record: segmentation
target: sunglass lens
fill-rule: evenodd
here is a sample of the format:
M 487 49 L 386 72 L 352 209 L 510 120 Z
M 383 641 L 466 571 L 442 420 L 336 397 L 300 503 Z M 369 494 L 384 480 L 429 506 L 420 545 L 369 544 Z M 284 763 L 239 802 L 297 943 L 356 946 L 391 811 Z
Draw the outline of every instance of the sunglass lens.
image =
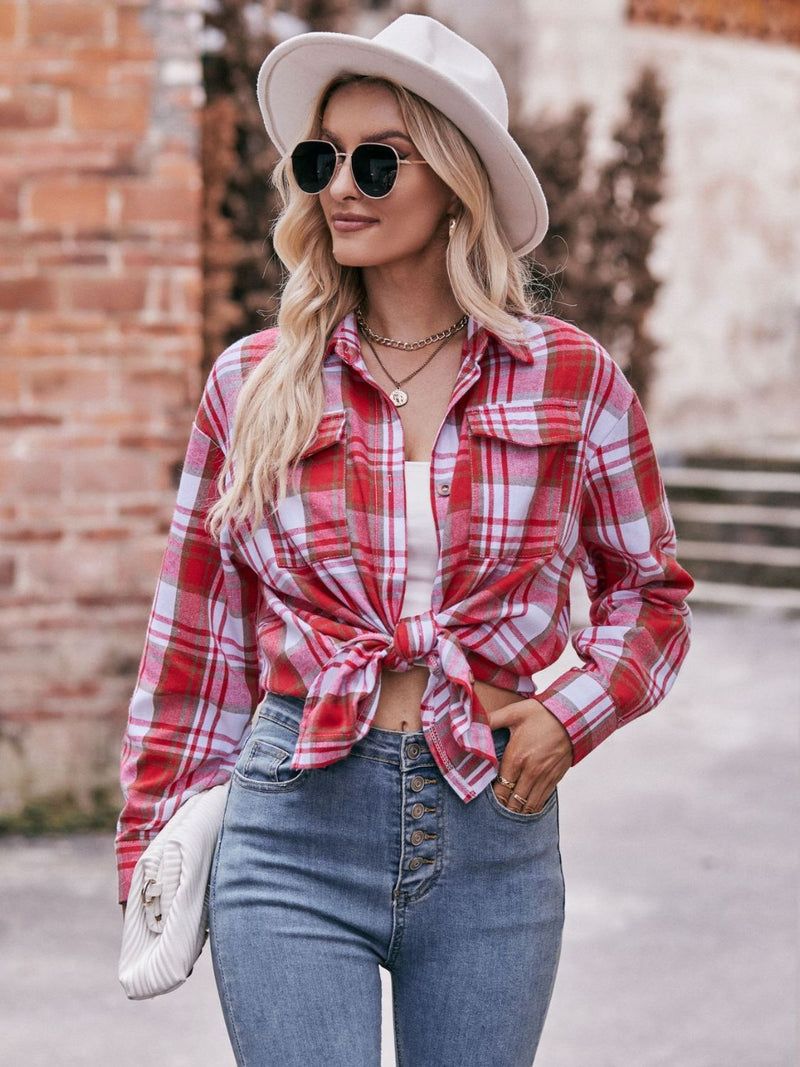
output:
M 361 144 L 353 151 L 351 164 L 354 180 L 363 193 L 369 198 L 381 198 L 387 195 L 393 187 L 398 173 L 398 157 L 392 146 L 377 144 Z
M 319 141 L 306 141 L 297 145 L 291 156 L 293 174 L 298 186 L 303 192 L 311 194 L 319 193 L 328 185 L 332 178 L 336 167 L 336 154 L 332 145 Z

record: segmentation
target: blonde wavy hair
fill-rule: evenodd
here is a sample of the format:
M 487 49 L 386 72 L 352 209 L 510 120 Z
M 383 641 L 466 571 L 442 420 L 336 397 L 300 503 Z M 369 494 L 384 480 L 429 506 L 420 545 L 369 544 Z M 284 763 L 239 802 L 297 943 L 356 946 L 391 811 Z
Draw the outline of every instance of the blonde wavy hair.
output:
M 231 446 L 219 479 L 219 497 L 208 515 L 208 529 L 217 538 L 224 525 L 258 524 L 268 506 L 275 508 L 285 496 L 289 474 L 312 441 L 324 409 L 322 366 L 329 337 L 339 321 L 358 306 L 365 295 L 359 268 L 338 265 L 332 254 L 331 239 L 318 198 L 301 193 L 292 179 L 288 155 L 276 167 L 272 177 L 284 206 L 273 229 L 274 248 L 288 271 L 278 315 L 279 338 L 275 347 L 248 376 L 238 400 Z M 525 293 L 525 271 L 519 258 L 513 253 L 499 223 L 486 170 L 471 143 L 440 111 L 402 86 L 380 78 L 352 75 L 336 78 L 321 95 L 303 139 L 318 136 L 326 104 L 339 87 L 357 82 L 384 85 L 395 95 L 411 139 L 423 157 L 460 201 L 447 251 L 447 271 L 455 298 L 462 308 L 503 340 L 515 344 L 523 338 L 520 317 L 532 314 Z

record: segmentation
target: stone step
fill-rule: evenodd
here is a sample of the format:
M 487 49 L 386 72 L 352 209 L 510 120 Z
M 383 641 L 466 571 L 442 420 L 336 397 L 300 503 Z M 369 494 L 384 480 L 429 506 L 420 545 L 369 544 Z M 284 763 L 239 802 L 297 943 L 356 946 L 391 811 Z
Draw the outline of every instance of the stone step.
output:
M 734 470 L 788 472 L 800 473 L 800 456 L 777 455 L 771 456 L 752 454 L 743 454 L 704 453 L 700 454 L 688 454 L 681 457 L 681 464 L 687 467 L 720 470 Z
M 673 518 L 677 521 L 726 525 L 779 527 L 800 530 L 800 507 L 760 505 L 733 504 L 679 500 L 670 506 Z
M 695 580 L 728 584 L 749 585 L 772 589 L 800 589 L 800 567 L 797 562 L 798 549 L 748 545 L 725 544 L 678 540 L 678 558 Z
M 800 462 L 796 458 L 710 455 L 683 456 L 680 465 L 664 464 L 662 471 L 677 532 L 679 558 L 693 576 L 704 601 L 747 605 L 748 600 L 741 590 L 750 590 L 752 603 L 759 597 L 770 605 L 791 604 L 800 593 Z
M 783 614 L 793 617 L 800 617 L 800 589 L 766 588 L 740 584 L 717 582 L 710 582 L 698 580 L 689 600 L 691 606 L 703 605 L 739 608 L 764 612 Z
M 736 563 L 751 564 L 781 568 L 800 568 L 800 548 L 780 546 L 744 544 L 736 542 L 726 543 L 684 540 L 680 541 L 681 557 Z
M 800 509 L 751 505 L 725 504 L 679 500 L 670 505 L 680 542 L 687 541 L 800 548 Z
M 727 469 L 672 467 L 665 467 L 662 472 L 670 501 L 680 499 L 748 504 L 763 506 L 770 505 L 800 507 L 800 472 L 790 471 L 733 470 Z
M 670 484 L 686 486 L 695 486 L 733 490 L 744 489 L 771 492 L 800 493 L 800 471 L 736 470 L 732 469 L 696 468 L 682 467 L 665 467 L 664 476 Z

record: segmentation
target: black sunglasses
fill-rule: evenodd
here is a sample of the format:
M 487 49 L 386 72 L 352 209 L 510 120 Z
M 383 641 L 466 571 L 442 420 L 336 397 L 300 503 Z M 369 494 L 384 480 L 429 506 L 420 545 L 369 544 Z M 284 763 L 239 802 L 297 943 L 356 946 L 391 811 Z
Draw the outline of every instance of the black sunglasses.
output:
M 388 195 L 395 185 L 401 164 L 428 165 L 425 160 L 402 160 L 394 146 L 378 143 L 361 143 L 350 153 L 339 152 L 332 143 L 324 140 L 310 140 L 301 142 L 296 146 L 291 155 L 292 171 L 296 182 L 301 191 L 308 194 L 318 194 L 328 186 L 336 174 L 340 162 L 349 157 L 353 179 L 360 191 L 368 198 L 379 199 Z

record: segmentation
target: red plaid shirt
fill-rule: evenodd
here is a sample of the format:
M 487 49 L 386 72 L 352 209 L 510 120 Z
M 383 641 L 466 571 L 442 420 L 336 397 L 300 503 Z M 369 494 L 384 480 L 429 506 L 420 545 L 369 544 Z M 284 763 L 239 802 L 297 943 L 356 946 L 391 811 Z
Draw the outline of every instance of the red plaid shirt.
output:
M 404 442 L 399 416 L 364 364 L 352 315 L 335 329 L 324 360 L 325 413 L 278 510 L 254 530 L 224 533 L 217 545 L 203 526 L 231 435 L 234 408 L 244 377 L 275 346 L 275 330 L 245 338 L 220 357 L 206 386 L 189 445 L 123 748 L 122 783 L 126 799 L 117 838 L 121 899 L 126 897 L 133 866 L 146 845 L 187 797 L 229 778 L 260 698 L 267 691 L 307 698 L 293 767 L 321 767 L 342 758 L 368 730 L 377 704 L 381 669 L 406 670 L 419 660 L 431 671 L 422 702 L 422 728 L 443 775 L 458 795 L 468 802 L 490 783 L 498 769 L 488 719 L 472 688 L 476 679 L 528 696 L 536 692 L 535 676 L 563 651 L 569 635 L 569 577 L 577 562 L 592 596 L 591 623 L 572 637 L 583 662 L 536 695 L 564 725 L 572 741 L 576 763 L 617 727 L 652 708 L 667 693 L 688 646 L 690 578 L 676 562 L 674 532 L 642 410 L 620 370 L 590 337 L 558 319 L 543 318 L 527 323 L 527 344 L 512 349 L 471 320 L 459 375 L 431 457 L 431 498 L 441 550 L 430 611 L 400 620 L 406 569 Z

